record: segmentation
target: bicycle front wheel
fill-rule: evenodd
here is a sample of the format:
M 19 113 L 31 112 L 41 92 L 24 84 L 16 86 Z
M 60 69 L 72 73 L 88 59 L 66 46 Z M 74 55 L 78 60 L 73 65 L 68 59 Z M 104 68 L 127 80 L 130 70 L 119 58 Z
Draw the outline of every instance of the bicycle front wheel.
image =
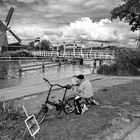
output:
M 39 124 L 42 124 L 46 117 L 47 116 L 48 108 L 45 104 L 44 106 L 42 106 L 41 110 L 37 113 L 36 118 Z
M 74 99 L 75 98 L 69 98 L 66 102 L 65 100 L 66 104 L 65 102 L 64 112 L 67 114 L 71 113 L 75 110 Z

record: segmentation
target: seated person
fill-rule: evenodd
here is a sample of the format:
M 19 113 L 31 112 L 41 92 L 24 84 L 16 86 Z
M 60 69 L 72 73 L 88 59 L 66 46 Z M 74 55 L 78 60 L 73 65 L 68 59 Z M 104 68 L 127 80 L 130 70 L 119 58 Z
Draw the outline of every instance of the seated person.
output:
M 93 102 L 93 104 L 99 105 L 99 103 L 94 100 L 93 99 L 93 94 L 94 96 L 93 92 L 92 85 L 90 81 L 86 79 L 85 79 L 84 75 L 77 75 L 79 76 L 75 76 L 77 77 L 77 81 L 76 81 L 79 86 L 77 88 L 75 93 L 73 94 L 78 95 L 83 99 L 88 102 Z
M 93 96 L 93 91 L 91 82 L 89 80 L 85 79 L 84 75 L 78 75 L 77 78 L 79 80 L 75 81 L 79 84 L 79 87 L 77 89 L 78 94 L 83 98 L 89 99 L 90 98 Z

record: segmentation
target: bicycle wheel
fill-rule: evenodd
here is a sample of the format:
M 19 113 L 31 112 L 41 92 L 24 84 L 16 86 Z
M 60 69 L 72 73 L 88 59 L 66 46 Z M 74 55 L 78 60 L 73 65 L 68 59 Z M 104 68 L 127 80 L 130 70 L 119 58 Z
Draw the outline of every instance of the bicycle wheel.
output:
M 75 110 L 74 99 L 75 98 L 70 98 L 64 102 L 67 102 L 65 103 L 64 112 L 67 114 L 71 113 Z
M 39 124 L 43 123 L 43 122 L 45 119 L 47 115 L 48 110 L 48 106 L 44 105 L 43 105 L 40 111 L 37 113 L 36 118 Z

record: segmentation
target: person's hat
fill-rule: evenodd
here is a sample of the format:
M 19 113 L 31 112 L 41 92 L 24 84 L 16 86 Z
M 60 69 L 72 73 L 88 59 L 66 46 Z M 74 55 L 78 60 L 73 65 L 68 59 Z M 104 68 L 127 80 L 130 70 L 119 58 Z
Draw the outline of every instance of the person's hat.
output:
M 78 75 L 77 78 L 83 80 L 84 79 L 84 75 Z

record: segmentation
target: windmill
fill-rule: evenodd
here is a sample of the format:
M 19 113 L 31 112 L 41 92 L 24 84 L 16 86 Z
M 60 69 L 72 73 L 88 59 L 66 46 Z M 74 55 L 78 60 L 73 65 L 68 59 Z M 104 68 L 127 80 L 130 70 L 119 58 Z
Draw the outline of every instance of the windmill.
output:
M 0 48 L 5 47 L 3 48 L 8 48 L 8 41 L 6 33 L 7 31 L 11 33 L 11 34 L 18 42 L 18 44 L 20 44 L 22 40 L 11 30 L 11 27 L 9 27 L 9 24 L 13 14 L 14 10 L 14 9 L 12 6 L 9 11 L 5 20 L 5 23 L 3 23 L 0 19 Z

